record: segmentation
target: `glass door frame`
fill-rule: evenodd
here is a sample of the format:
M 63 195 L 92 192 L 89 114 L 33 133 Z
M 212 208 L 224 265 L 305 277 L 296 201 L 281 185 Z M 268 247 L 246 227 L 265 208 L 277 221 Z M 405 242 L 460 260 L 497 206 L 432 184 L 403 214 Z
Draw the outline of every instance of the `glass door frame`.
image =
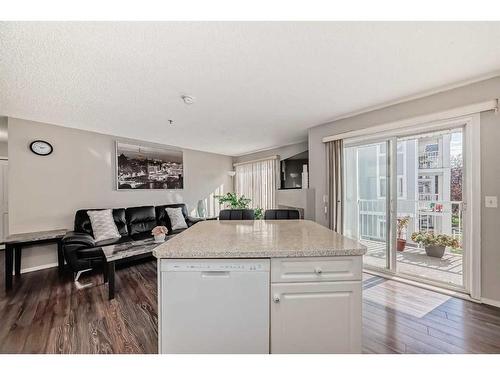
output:
M 437 287 L 443 288 L 453 291 L 470 294 L 473 299 L 480 299 L 480 218 L 481 200 L 480 185 L 476 182 L 480 175 L 479 114 L 474 114 L 466 116 L 426 123 L 409 127 L 402 127 L 375 132 L 371 135 L 360 136 L 344 139 L 344 148 L 367 145 L 375 143 L 387 142 L 389 146 L 386 161 L 387 186 L 387 216 L 386 223 L 390 222 L 390 225 L 386 225 L 388 243 L 385 269 L 363 264 L 366 269 Z M 463 246 L 464 251 L 463 260 L 463 287 L 453 285 L 422 277 L 397 272 L 396 229 L 397 207 L 397 138 L 445 130 L 453 129 L 463 127 L 463 193 L 464 215 Z
M 394 166 L 391 165 L 391 161 L 395 160 L 393 154 L 395 148 L 397 149 L 396 137 L 380 137 L 372 137 L 366 140 L 344 140 L 344 149 L 354 147 L 361 147 L 386 143 L 385 172 L 386 185 L 385 206 L 385 216 L 386 220 L 385 231 L 385 250 L 386 254 L 385 259 L 385 268 L 368 265 L 364 262 L 363 267 L 377 272 L 382 272 L 396 275 L 395 269 L 396 263 L 396 255 L 392 248 L 396 246 L 396 222 L 392 218 L 393 210 L 397 208 L 393 200 L 393 193 L 397 189 L 392 185 L 397 184 L 397 179 L 392 178 Z M 357 210 L 358 232 L 359 238 L 359 203 Z M 348 179 L 344 176 L 344 186 L 343 190 L 346 191 L 345 185 Z M 344 153 L 344 164 L 346 159 Z M 359 192 L 359 181 L 357 183 Z M 356 179 L 359 179 L 357 173 Z M 358 157 L 355 158 L 357 163 Z M 377 163 L 380 162 L 378 158 Z
M 469 252 L 467 247 L 466 220 L 464 220 L 462 234 L 462 247 L 463 251 L 462 260 L 462 285 L 443 282 L 432 278 L 419 275 L 413 275 L 410 273 L 399 271 L 397 267 L 397 250 L 391 248 L 394 267 L 390 269 L 394 275 L 411 280 L 428 284 L 458 292 L 469 293 L 468 282 L 469 274 L 468 270 Z M 460 122 L 456 122 L 453 124 L 449 124 L 444 130 L 442 127 L 433 129 L 415 130 L 414 132 L 395 137 L 396 148 L 393 152 L 397 152 L 397 142 L 401 139 L 415 137 L 435 133 L 443 133 L 443 130 L 452 132 L 457 129 L 461 129 L 462 135 L 462 149 L 463 165 L 462 204 L 466 208 L 466 182 L 468 177 L 466 173 L 466 167 L 467 163 L 465 159 L 466 131 L 466 123 Z M 394 210 L 390 213 L 394 215 L 393 223 L 396 228 L 396 224 L 398 205 L 398 201 L 396 193 L 392 198 L 394 199 Z M 393 175 L 397 176 L 397 161 L 392 167 Z M 397 185 L 397 179 L 396 177 L 395 182 Z M 398 241 L 395 237 L 394 241 Z

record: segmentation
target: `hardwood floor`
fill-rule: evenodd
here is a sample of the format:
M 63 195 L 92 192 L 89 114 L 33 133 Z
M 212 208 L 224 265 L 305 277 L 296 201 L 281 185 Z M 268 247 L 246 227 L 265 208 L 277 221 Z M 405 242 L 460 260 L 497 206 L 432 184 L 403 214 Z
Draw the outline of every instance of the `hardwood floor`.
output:
M 93 281 L 94 287 L 77 291 L 69 274 L 64 280 L 58 279 L 57 268 L 24 274 L 20 280 L 14 280 L 14 289 L 6 295 L 2 277 L 0 296 L 0 353 L 157 353 L 157 303 L 156 260 L 142 262 L 116 271 L 116 280 L 117 292 L 114 300 L 108 301 L 107 286 L 103 284 L 102 276 L 98 274 L 85 278 L 84 282 Z
M 447 296 L 413 286 L 369 275 L 364 275 L 363 298 L 363 349 L 365 353 L 500 353 L 500 309 L 486 305 L 482 305 L 460 299 Z
M 53 269 L 23 274 L 21 280 L 15 280 L 14 290 L 5 294 L 3 276 L 0 282 L 0 353 L 157 353 L 157 292 L 155 259 L 123 268 L 116 271 L 117 297 L 111 302 L 107 300 L 107 288 L 103 283 L 102 276 L 98 274 L 86 278 L 94 283 L 93 287 L 82 290 L 76 290 L 69 275 L 62 280 L 58 278 L 57 270 Z M 373 276 L 365 275 L 363 301 L 363 353 L 500 353 L 500 309 L 457 299 L 426 290 Z M 3 252 L 0 252 L 0 265 L 3 274 Z

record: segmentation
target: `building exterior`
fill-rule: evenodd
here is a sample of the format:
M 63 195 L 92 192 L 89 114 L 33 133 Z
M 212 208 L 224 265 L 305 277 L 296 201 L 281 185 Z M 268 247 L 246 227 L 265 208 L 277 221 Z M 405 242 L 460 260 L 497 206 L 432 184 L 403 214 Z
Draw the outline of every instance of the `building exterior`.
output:
M 461 237 L 461 181 L 462 173 L 461 150 L 462 134 L 461 133 L 438 133 L 398 140 L 397 151 L 397 217 L 410 216 L 410 221 L 406 235 L 408 241 L 413 231 L 432 231 L 436 233 L 443 233 Z M 345 227 L 347 235 L 356 238 L 370 240 L 386 240 L 387 175 L 386 166 L 387 152 L 385 143 L 345 148 L 345 169 L 346 173 L 345 196 Z M 454 185 L 459 185 L 459 192 L 452 198 L 452 176 L 454 176 Z M 453 167 L 452 157 L 456 163 Z M 452 143 L 455 149 L 451 151 Z

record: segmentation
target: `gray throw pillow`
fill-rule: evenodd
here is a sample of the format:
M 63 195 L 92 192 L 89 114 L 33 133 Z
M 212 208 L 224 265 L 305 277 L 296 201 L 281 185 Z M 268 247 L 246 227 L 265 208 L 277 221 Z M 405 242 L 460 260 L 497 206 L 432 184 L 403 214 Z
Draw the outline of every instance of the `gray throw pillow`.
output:
M 172 230 L 182 229 L 186 229 L 188 227 L 183 214 L 182 213 L 182 208 L 178 207 L 180 208 L 165 208 L 166 211 L 170 219 L 170 221 L 172 226 Z
M 100 241 L 109 239 L 120 238 L 120 235 L 113 218 L 112 211 L 110 208 L 105 210 L 101 210 L 87 211 L 88 216 L 89 216 L 94 236 L 94 238 L 97 242 Z

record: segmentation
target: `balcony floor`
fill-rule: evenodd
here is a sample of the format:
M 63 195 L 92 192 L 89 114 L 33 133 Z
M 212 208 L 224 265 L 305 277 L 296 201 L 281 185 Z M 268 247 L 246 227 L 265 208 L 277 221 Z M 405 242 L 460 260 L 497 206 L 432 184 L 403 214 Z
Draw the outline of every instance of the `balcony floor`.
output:
M 424 249 L 413 247 L 407 245 L 403 252 L 397 252 L 397 271 L 401 274 L 406 274 L 433 280 L 446 284 L 450 284 L 456 286 L 463 286 L 463 255 L 451 253 L 447 249 L 442 259 L 427 256 Z M 385 243 L 371 240 L 361 240 L 360 242 L 367 246 L 368 250 L 364 258 L 364 263 L 370 266 L 380 268 L 385 268 L 386 262 L 386 256 Z

